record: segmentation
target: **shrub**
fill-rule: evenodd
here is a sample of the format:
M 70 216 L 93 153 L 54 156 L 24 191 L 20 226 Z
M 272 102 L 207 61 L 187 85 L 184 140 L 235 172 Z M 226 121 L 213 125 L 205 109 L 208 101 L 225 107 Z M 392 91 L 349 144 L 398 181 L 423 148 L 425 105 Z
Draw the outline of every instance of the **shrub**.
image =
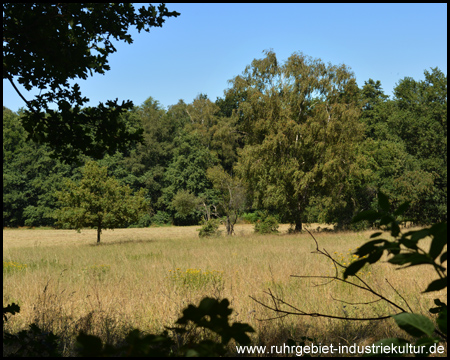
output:
M 210 285 L 216 286 L 220 288 L 223 287 L 224 280 L 223 279 L 223 272 L 215 270 L 187 269 L 186 271 L 182 271 L 178 268 L 175 270 L 169 270 L 170 274 L 169 277 L 172 282 L 177 285 L 188 288 L 195 289 L 202 289 Z
M 220 222 L 218 219 L 211 219 L 207 221 L 206 221 L 202 227 L 199 231 L 199 237 L 207 237 L 216 236 L 220 235 L 220 231 L 218 229 Z
M 241 217 L 246 223 L 250 223 L 254 224 L 255 223 L 260 219 L 260 215 L 259 212 L 254 212 L 252 213 L 243 213 L 241 216 Z
M 145 227 L 149 227 L 151 225 L 152 221 L 152 218 L 149 213 L 142 215 L 138 222 L 137 227 L 141 227 L 139 228 Z
M 270 215 L 269 215 L 264 218 L 265 219 L 259 220 L 255 223 L 254 232 L 256 233 L 265 234 L 269 234 L 278 233 L 278 227 L 279 225 L 277 220 L 274 216 Z
M 59 357 L 62 355 L 58 349 L 58 337 L 51 332 L 42 331 L 35 323 L 29 325 L 29 329 L 22 330 L 16 334 L 12 334 L 5 330 L 5 324 L 8 320 L 9 314 L 14 315 L 20 312 L 20 308 L 17 304 L 13 303 L 3 307 L 3 356 L 20 357 L 48 356 Z
M 363 211 L 354 217 L 353 222 L 364 220 L 375 223 L 383 230 L 389 231 L 393 241 L 382 239 L 383 231 L 378 232 L 371 235 L 372 240 L 359 247 L 355 253 L 359 258 L 351 263 L 344 271 L 344 281 L 348 276 L 353 276 L 367 264 L 377 263 L 385 252 L 391 256 L 387 262 L 396 266 L 400 269 L 412 266 L 425 265 L 431 266 L 436 270 L 437 279 L 431 282 L 423 293 L 439 291 L 447 288 L 447 269 L 444 265 L 447 261 L 447 222 L 436 223 L 427 228 L 402 233 L 400 227 L 401 217 L 410 208 L 410 203 L 406 202 L 400 205 L 395 211 L 391 211 L 392 203 L 384 193 L 378 192 L 378 211 L 372 210 Z M 437 314 L 437 328 L 431 318 L 421 315 L 404 311 L 392 316 L 400 328 L 417 339 L 414 346 L 423 348 L 422 355 L 428 356 L 431 349 L 440 343 L 447 343 L 447 305 L 438 298 L 434 298 L 435 307 L 429 309 L 430 314 Z M 410 342 L 400 338 L 391 338 L 377 341 L 374 345 L 390 342 L 396 346 L 411 346 Z M 427 237 L 431 237 L 431 244 L 428 251 L 419 241 Z
M 151 220 L 152 224 L 158 225 L 160 226 L 164 225 L 169 224 L 171 223 L 171 219 L 170 215 L 166 212 L 162 211 L 157 211 L 157 212 L 153 217 L 152 215 Z

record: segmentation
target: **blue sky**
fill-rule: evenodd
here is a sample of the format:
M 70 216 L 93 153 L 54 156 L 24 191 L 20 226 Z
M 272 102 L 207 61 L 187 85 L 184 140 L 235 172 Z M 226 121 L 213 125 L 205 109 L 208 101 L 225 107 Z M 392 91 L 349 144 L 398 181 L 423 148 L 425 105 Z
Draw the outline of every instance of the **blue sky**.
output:
M 180 17 L 167 19 L 162 28 L 153 28 L 149 33 L 132 30 L 133 44 L 118 43 L 116 47 L 118 51 L 109 58 L 111 69 L 104 75 L 97 74 L 85 81 L 77 81 L 81 87 L 82 94 L 92 100 L 87 104 L 94 106 L 109 99 L 132 100 L 135 105 L 141 105 L 150 95 L 164 106 L 175 105 L 181 98 L 188 104 L 200 93 L 206 94 L 213 101 L 229 87 L 228 80 L 242 73 L 254 58 L 263 58 L 263 50 L 272 49 L 282 63 L 293 53 L 299 51 L 314 58 L 319 58 L 334 65 L 347 64 L 355 74 L 359 86 L 369 79 L 380 80 L 386 94 L 391 95 L 396 83 L 406 76 L 419 80 L 424 79 L 424 71 L 437 66 L 447 75 L 447 4 L 238 4 L 190 4 L 167 4 L 167 8 L 181 13 Z M 8 82 L 3 80 L 3 104 L 14 111 L 26 105 Z M 28 92 L 19 87 L 25 97 L 30 100 L 36 92 Z

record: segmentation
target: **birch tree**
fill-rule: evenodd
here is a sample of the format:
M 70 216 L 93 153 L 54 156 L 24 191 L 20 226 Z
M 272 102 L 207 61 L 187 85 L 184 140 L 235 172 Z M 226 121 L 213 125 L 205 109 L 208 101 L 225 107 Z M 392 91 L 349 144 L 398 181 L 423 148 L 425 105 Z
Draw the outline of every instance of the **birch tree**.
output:
M 276 210 L 295 226 L 295 231 L 301 231 L 305 210 L 313 197 L 332 207 L 343 206 L 346 201 L 345 193 L 358 178 L 360 170 L 357 164 L 357 146 L 363 136 L 363 129 L 358 119 L 361 110 L 358 101 L 358 88 L 353 74 L 346 65 L 326 65 L 319 59 L 313 59 L 300 53 L 295 53 L 283 64 L 279 63 L 274 52 L 266 50 L 264 59 L 256 59 L 247 67 L 243 73 L 232 80 L 232 91 L 246 94 L 246 101 L 240 103 L 238 110 L 241 129 L 246 135 L 246 145 L 240 153 L 240 159 L 236 167 L 238 172 L 248 183 L 256 207 Z

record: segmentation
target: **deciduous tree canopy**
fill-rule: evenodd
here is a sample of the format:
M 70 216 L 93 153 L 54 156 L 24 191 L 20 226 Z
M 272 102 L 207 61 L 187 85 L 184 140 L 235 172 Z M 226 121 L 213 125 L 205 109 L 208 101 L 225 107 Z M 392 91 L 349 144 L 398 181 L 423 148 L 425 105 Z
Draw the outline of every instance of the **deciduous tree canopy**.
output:
M 140 216 L 150 211 L 148 202 L 145 198 L 145 190 L 141 189 L 137 194 L 133 194 L 129 186 L 120 185 L 118 181 L 112 177 L 108 177 L 106 167 L 101 167 L 95 162 L 91 162 L 87 162 L 83 170 L 83 177 L 80 182 L 75 182 L 70 180 L 66 180 L 64 190 L 57 193 L 58 200 L 61 204 L 61 208 L 55 212 L 55 216 L 58 220 L 58 223 L 64 227 L 73 228 L 79 230 L 85 227 L 92 227 L 97 228 L 97 243 L 100 243 L 100 236 L 103 229 L 112 229 L 129 225 L 137 222 Z
M 101 103 L 96 107 L 82 107 L 89 99 L 82 96 L 78 83 L 70 85 L 69 79 L 85 79 L 94 73 L 103 74 L 110 69 L 108 62 L 108 56 L 116 51 L 113 40 L 132 43 L 132 38 L 128 31 L 129 27 L 135 26 L 139 32 L 143 30 L 149 32 L 152 27 L 161 27 L 166 18 L 180 15 L 176 11 L 169 12 L 165 5 L 142 7 L 137 12 L 131 3 L 3 3 L 3 79 L 8 79 L 24 101 L 27 109 L 22 117 L 22 124 L 28 133 L 28 137 L 39 143 L 49 144 L 58 156 L 73 160 L 81 153 L 100 158 L 106 153 L 113 153 L 117 150 L 123 151 L 133 142 L 140 141 L 142 132 L 136 123 L 126 121 L 119 115 L 133 107 L 131 100 L 118 104 L 118 99 L 106 101 L 106 105 Z M 15 79 L 28 90 L 36 88 L 42 92 L 33 99 L 26 99 L 19 91 L 14 83 Z M 58 111 L 51 109 L 51 104 L 57 104 Z
M 246 145 L 241 152 L 237 170 L 247 180 L 256 206 L 277 210 L 283 214 L 285 219 L 295 225 L 295 230 L 301 230 L 305 211 L 312 197 L 321 200 L 327 200 L 335 206 L 344 205 L 344 195 L 352 185 L 352 181 L 359 176 L 359 170 L 356 162 L 358 143 L 362 140 L 363 128 L 359 121 L 360 111 L 358 100 L 358 88 L 352 73 L 346 66 L 325 65 L 320 59 L 312 59 L 300 53 L 293 54 L 284 64 L 279 64 L 274 52 L 268 51 L 265 58 L 253 61 L 246 69 L 244 73 L 233 80 L 234 92 L 247 94 L 246 100 L 239 104 L 242 130 L 247 134 Z

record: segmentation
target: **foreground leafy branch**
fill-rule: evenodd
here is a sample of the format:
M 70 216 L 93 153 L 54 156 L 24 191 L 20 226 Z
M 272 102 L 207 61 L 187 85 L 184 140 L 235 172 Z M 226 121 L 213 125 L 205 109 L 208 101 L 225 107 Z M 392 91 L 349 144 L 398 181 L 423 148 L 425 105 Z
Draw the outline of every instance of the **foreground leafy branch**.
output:
M 335 268 L 335 276 L 322 276 L 316 275 L 312 276 L 292 275 L 290 277 L 303 278 L 325 279 L 330 281 L 314 286 L 322 286 L 327 285 L 334 281 L 339 281 L 365 291 L 369 292 L 379 298 L 372 302 L 358 303 L 362 305 L 366 305 L 383 300 L 396 308 L 401 312 L 407 312 L 404 308 L 390 300 L 372 288 L 369 284 L 356 274 L 353 276 L 363 284 L 359 284 L 340 277 L 339 268 L 346 269 L 346 267 L 331 256 L 326 249 L 319 249 L 319 245 L 313 234 L 306 229 L 316 243 L 316 250 L 312 253 L 317 253 L 326 257 L 332 261 Z M 292 315 L 304 316 L 321 317 L 346 320 L 360 320 L 364 321 L 371 320 L 382 320 L 391 317 L 389 315 L 374 317 L 345 317 L 313 312 L 306 312 L 286 302 L 273 294 L 270 289 L 266 292 L 271 298 L 272 305 L 265 304 L 251 296 L 249 297 L 261 305 L 281 315 L 280 316 L 273 318 L 262 320 L 270 320 Z M 284 309 L 279 305 L 284 305 L 291 310 Z
M 100 159 L 105 153 L 114 154 L 116 150 L 125 151 L 133 144 L 143 141 L 143 130 L 135 123 L 130 122 L 124 114 L 133 108 L 133 103 L 129 101 L 109 100 L 94 107 L 83 106 L 90 100 L 82 95 L 79 84 L 68 84 L 72 80 L 85 80 L 94 73 L 104 74 L 111 69 L 107 58 L 117 51 L 114 43 L 118 41 L 130 44 L 134 41 L 129 31 L 135 27 L 139 32 L 162 26 L 166 19 L 179 16 L 178 12 L 168 10 L 164 4 L 144 6 L 138 9 L 131 3 L 13 3 L 3 3 L 3 79 L 8 80 L 26 105 L 21 121 L 28 134 L 28 138 L 38 143 L 48 144 L 55 150 L 54 155 L 69 161 L 76 161 L 80 153 Z M 27 90 L 39 90 L 39 95 L 32 99 L 26 99 L 15 84 L 15 80 Z M 50 109 L 52 103 L 58 110 Z
M 338 281 L 368 292 L 379 298 L 374 301 L 357 303 L 361 305 L 369 305 L 379 301 L 384 301 L 400 311 L 396 314 L 373 317 L 343 317 L 313 312 L 307 312 L 288 303 L 279 297 L 274 295 L 270 289 L 266 292 L 270 297 L 270 302 L 266 303 L 251 297 L 255 301 L 264 307 L 275 312 L 277 316 L 265 320 L 271 320 L 281 318 L 289 315 L 319 317 L 357 321 L 382 320 L 391 317 L 395 320 L 398 326 L 412 336 L 419 338 L 413 346 L 423 346 L 425 350 L 422 354 L 428 354 L 430 347 L 443 341 L 447 342 L 447 305 L 438 299 L 434 300 L 436 307 L 429 309 L 430 313 L 437 314 L 437 330 L 430 318 L 417 314 L 413 314 L 411 308 L 403 297 L 394 289 L 405 302 L 410 312 L 375 290 L 357 274 L 366 264 L 373 264 L 379 261 L 385 251 L 391 256 L 387 262 L 402 268 L 426 264 L 433 266 L 439 278 L 430 283 L 424 293 L 441 290 L 447 288 L 447 276 L 444 264 L 447 260 L 447 252 L 445 248 L 447 236 L 447 223 L 441 223 L 435 224 L 428 228 L 401 233 L 399 217 L 408 209 L 409 203 L 401 204 L 391 215 L 390 211 L 391 205 L 387 196 L 380 192 L 378 196 L 379 211 L 370 210 L 362 212 L 354 218 L 353 222 L 365 220 L 373 223 L 383 230 L 390 231 L 393 241 L 379 238 L 384 232 L 377 232 L 371 235 L 372 240 L 359 247 L 354 254 L 359 258 L 346 267 L 332 257 L 325 249 L 320 249 L 317 241 L 313 235 L 307 230 L 315 242 L 317 248 L 313 252 L 324 256 L 331 260 L 335 269 L 335 276 L 311 276 L 291 275 L 292 277 L 305 278 L 325 279 L 328 281 L 314 286 L 326 285 L 334 281 Z M 374 345 L 391 343 L 396 346 L 407 346 L 411 343 L 404 339 L 394 338 L 377 341 Z M 431 237 L 431 244 L 429 252 L 425 250 L 417 243 L 427 237 Z M 344 270 L 342 279 L 339 270 Z M 388 285 L 392 286 L 386 278 Z M 350 281 L 349 277 L 355 280 Z
M 229 318 L 233 311 L 229 306 L 230 302 L 226 299 L 219 300 L 206 297 L 201 300 L 198 306 L 190 305 L 183 311 L 183 316 L 178 319 L 174 326 L 159 334 L 147 334 L 137 329 L 131 330 L 120 345 L 104 344 L 99 337 L 80 332 L 76 339 L 76 354 L 83 357 L 102 356 L 159 356 L 222 356 L 226 354 L 228 344 L 232 340 L 242 345 L 249 345 L 251 341 L 247 333 L 251 333 L 255 331 L 249 324 L 236 322 L 230 325 Z M 58 349 L 58 337 L 51 332 L 43 332 L 36 324 L 31 324 L 29 330 L 23 330 L 16 334 L 11 334 L 4 331 L 3 346 L 12 351 L 9 356 L 63 356 Z M 14 303 L 3 308 L 3 326 L 8 319 L 6 314 L 13 315 L 20 312 L 20 307 Z M 210 334 L 201 340 L 191 334 L 198 332 L 200 329 Z M 178 344 L 174 339 L 184 339 L 182 344 Z M 171 330 L 175 336 L 171 336 L 167 330 Z

